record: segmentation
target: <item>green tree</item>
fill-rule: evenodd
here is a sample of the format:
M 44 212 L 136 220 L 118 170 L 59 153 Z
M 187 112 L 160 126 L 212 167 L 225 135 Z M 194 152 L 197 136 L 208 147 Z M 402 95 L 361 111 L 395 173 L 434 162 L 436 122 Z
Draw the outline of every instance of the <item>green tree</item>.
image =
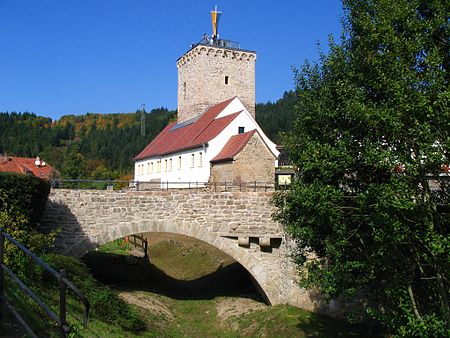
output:
M 67 152 L 62 165 L 61 176 L 64 179 L 86 179 L 87 174 L 86 167 L 86 162 L 84 157 L 79 151 L 79 146 L 75 143 L 70 146 Z
M 307 267 L 301 271 L 301 282 L 306 287 L 316 286 L 330 298 L 342 295 L 363 297 L 368 301 L 367 312 L 390 331 L 403 336 L 448 336 L 450 314 L 448 299 L 450 269 L 449 264 L 450 240 L 449 193 L 448 174 L 442 175 L 442 166 L 450 162 L 450 114 L 449 103 L 450 31 L 449 24 L 450 2 L 443 0 L 344 0 L 344 28 L 340 45 L 330 40 L 330 51 L 316 64 L 305 63 L 296 73 L 297 89 L 297 119 L 292 132 L 285 140 L 289 154 L 299 173 L 290 192 L 278 194 L 275 201 L 279 208 L 277 216 L 298 243 L 297 261 Z M 313 252 L 320 258 L 308 261 L 306 257 Z M 440 176 L 436 183 L 429 179 Z

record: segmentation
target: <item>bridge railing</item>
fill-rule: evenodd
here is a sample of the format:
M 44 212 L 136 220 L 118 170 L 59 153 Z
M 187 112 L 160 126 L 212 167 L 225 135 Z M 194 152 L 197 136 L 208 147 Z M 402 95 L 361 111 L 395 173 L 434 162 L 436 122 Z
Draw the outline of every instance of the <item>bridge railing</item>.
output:
M 57 271 L 52 268 L 45 262 L 24 246 L 8 234 L 4 229 L 0 228 L 0 322 L 3 318 L 3 309 L 4 305 L 10 311 L 31 337 L 37 337 L 37 336 L 23 318 L 7 300 L 5 296 L 5 275 L 8 275 L 22 291 L 28 296 L 50 317 L 52 321 L 56 322 L 59 328 L 59 333 L 60 337 L 66 337 L 70 330 L 67 320 L 67 288 L 71 289 L 76 296 L 81 300 L 85 308 L 83 324 L 87 325 L 90 307 L 90 303 L 84 295 L 65 277 L 64 270 Z M 44 268 L 47 272 L 57 280 L 59 285 L 59 316 L 52 310 L 14 273 L 4 264 L 5 239 L 14 245 L 32 259 L 37 264 Z
M 157 181 L 135 181 L 113 180 L 51 180 L 51 186 L 55 189 L 80 189 L 103 190 L 124 190 L 147 191 L 155 191 L 179 189 L 180 190 L 192 190 L 210 192 L 263 192 L 268 192 L 278 190 L 289 189 L 289 184 L 280 185 L 273 182 L 261 182 L 257 181 L 241 182 L 197 182 L 199 181 L 185 182 Z

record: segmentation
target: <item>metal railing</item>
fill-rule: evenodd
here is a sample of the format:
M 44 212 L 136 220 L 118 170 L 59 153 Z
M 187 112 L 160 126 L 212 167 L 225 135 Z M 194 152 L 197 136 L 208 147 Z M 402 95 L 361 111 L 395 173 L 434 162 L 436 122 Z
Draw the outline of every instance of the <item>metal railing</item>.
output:
M 86 297 L 65 277 L 64 270 L 57 271 L 52 268 L 45 262 L 34 254 L 28 249 L 9 235 L 4 229 L 0 228 L 0 322 L 4 317 L 3 310 L 4 306 L 8 309 L 24 328 L 31 337 L 37 337 L 37 336 L 23 318 L 7 300 L 5 296 L 5 273 L 18 285 L 20 289 L 34 301 L 49 316 L 52 321 L 56 322 L 59 327 L 59 331 L 60 337 L 66 337 L 70 330 L 67 320 L 67 288 L 71 289 L 76 296 L 80 299 L 83 304 L 85 309 L 84 314 L 83 325 L 87 326 L 90 304 Z M 59 287 L 59 315 L 50 309 L 30 288 L 25 285 L 23 281 L 4 264 L 5 238 L 27 255 L 35 262 L 42 267 L 54 277 L 58 281 Z
M 179 189 L 180 190 L 193 190 L 207 192 L 269 192 L 277 190 L 283 190 L 289 188 L 289 185 L 280 185 L 273 182 L 261 182 L 257 181 L 243 182 L 182 182 L 160 181 L 134 181 L 112 180 L 54 180 L 50 182 L 53 189 L 81 189 L 104 190 L 123 190 L 146 191 L 155 191 Z
M 198 43 L 193 45 L 194 46 L 201 44 L 204 45 L 218 46 L 220 47 L 236 49 L 240 49 L 240 45 L 239 42 L 223 39 L 219 39 L 212 37 L 203 37 Z

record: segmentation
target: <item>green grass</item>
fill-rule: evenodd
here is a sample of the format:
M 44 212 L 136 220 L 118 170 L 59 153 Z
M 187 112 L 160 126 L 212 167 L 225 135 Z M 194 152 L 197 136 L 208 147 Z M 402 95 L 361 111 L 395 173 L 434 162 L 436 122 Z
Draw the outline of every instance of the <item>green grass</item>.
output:
M 104 253 L 122 255 L 130 255 L 129 251 L 130 245 L 123 240 L 121 238 L 120 240 L 116 240 L 108 243 L 99 247 L 97 251 Z
M 219 266 L 224 267 L 229 265 L 235 261 L 225 254 L 208 245 L 196 243 L 191 239 L 187 238 L 183 240 L 172 240 L 159 242 L 149 247 L 149 254 L 152 264 L 153 264 L 168 275 L 179 280 L 192 280 L 200 278 L 217 270 Z M 189 267 L 187 270 L 185 267 Z
M 247 299 L 245 302 L 258 305 L 251 310 L 241 312 L 226 319 L 218 314 L 218 306 L 226 302 L 232 304 L 225 313 L 240 309 L 243 298 L 212 295 L 191 299 L 180 297 L 174 298 L 164 293 L 145 290 L 145 283 L 151 283 L 153 274 L 149 274 L 150 279 L 134 286 L 118 289 L 130 296 L 147 301 L 148 307 L 133 301 L 129 305 L 145 324 L 146 329 L 138 333 L 132 333 L 122 327 L 115 321 L 105 321 L 94 315 L 90 319 L 87 328 L 81 325 L 83 309 L 79 301 L 69 295 L 68 312 L 68 319 L 74 329 L 71 337 L 181 337 L 219 337 L 224 338 L 253 337 L 376 337 L 373 333 L 363 326 L 356 326 L 285 305 L 269 307 L 260 305 L 256 301 Z M 191 242 L 163 241 L 150 246 L 150 256 L 153 263 L 160 269 L 172 269 L 170 273 L 176 278 L 188 280 L 201 277 L 203 273 L 213 274 L 219 264 L 225 265 L 231 263 L 221 253 L 210 251 L 211 247 L 204 247 Z M 119 242 L 112 242 L 100 248 L 98 255 L 104 265 L 105 256 L 111 255 L 110 270 L 127 275 L 125 260 L 117 260 L 117 255 L 128 255 L 128 251 L 123 248 Z M 46 337 L 48 333 L 43 334 L 47 324 L 28 311 L 29 300 L 21 301 L 25 308 L 26 317 L 34 319 L 38 332 Z M 42 287 L 47 292 L 46 298 L 56 304 L 58 298 L 57 289 Z M 218 278 L 223 279 L 227 275 L 221 274 Z M 53 330 L 52 336 L 57 336 L 57 331 Z M 158 304 L 164 308 L 158 311 Z M 139 270 L 129 270 L 139 274 Z M 226 284 L 227 280 L 221 282 Z M 52 306 L 56 310 L 56 305 Z

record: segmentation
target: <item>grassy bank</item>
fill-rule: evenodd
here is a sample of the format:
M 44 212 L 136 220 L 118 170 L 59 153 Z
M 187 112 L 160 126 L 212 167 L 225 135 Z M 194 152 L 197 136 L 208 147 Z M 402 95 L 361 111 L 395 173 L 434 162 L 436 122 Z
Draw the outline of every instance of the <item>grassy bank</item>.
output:
M 188 238 L 163 236 L 151 239 L 149 249 L 150 262 L 131 256 L 127 245 L 119 241 L 110 243 L 84 257 L 84 263 L 73 262 L 66 269 L 76 273 L 75 282 L 86 291 L 86 282 L 91 289 L 87 294 L 96 309 L 92 314 L 87 327 L 81 326 L 82 308 L 79 302 L 69 296 L 69 319 L 73 329 L 71 337 L 252 337 L 367 337 L 374 336 L 366 327 L 351 325 L 289 306 L 268 306 L 264 304 L 251 283 L 246 271 L 229 257 L 210 247 Z M 48 336 L 48 324 L 33 313 L 29 300 L 22 300 L 26 316 L 33 321 L 38 332 L 44 336 Z M 45 299 L 55 304 L 58 296 L 56 289 L 44 284 L 40 289 Z M 8 331 L 2 330 L 3 337 L 20 337 L 16 327 L 9 326 Z M 57 266 L 66 262 L 54 258 L 52 264 Z M 134 329 L 129 323 L 139 324 Z M 94 281 L 91 272 L 100 282 Z M 52 336 L 57 336 L 54 329 Z

